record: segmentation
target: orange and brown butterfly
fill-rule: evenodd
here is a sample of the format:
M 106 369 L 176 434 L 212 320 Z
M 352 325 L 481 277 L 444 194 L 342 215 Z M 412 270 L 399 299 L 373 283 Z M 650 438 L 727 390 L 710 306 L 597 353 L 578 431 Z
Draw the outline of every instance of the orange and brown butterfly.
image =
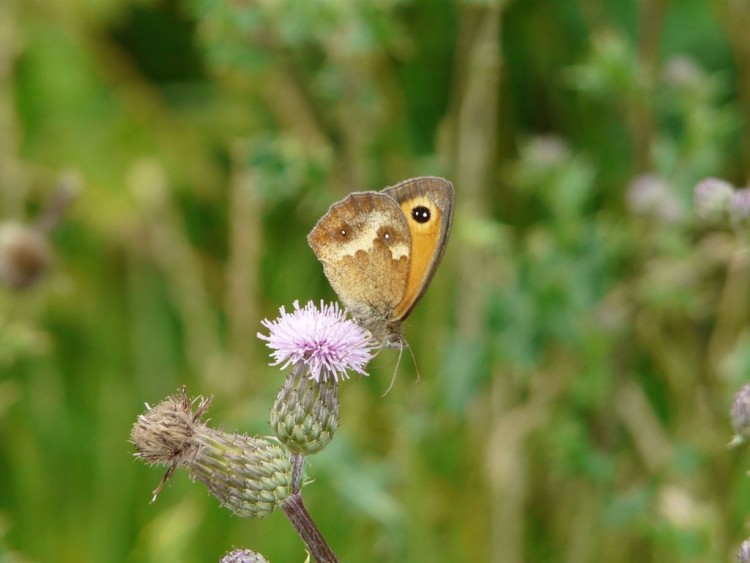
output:
M 438 177 L 420 177 L 407 180 L 381 191 L 355 192 L 333 205 L 307 236 L 309 244 L 323 266 L 325 274 L 337 295 L 358 323 L 369 331 L 383 346 L 398 347 L 402 345 L 401 324 L 414 308 L 428 286 L 444 253 L 451 227 L 454 204 L 454 187 L 449 181 Z

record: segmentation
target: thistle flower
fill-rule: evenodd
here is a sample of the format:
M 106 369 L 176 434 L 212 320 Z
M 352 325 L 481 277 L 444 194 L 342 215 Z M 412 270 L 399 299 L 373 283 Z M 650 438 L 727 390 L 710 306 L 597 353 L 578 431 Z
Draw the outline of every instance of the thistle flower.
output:
M 669 59 L 664 66 L 663 73 L 663 78 L 666 83 L 677 88 L 690 91 L 696 91 L 705 88 L 707 82 L 705 74 L 703 70 L 694 59 L 688 56 L 678 55 Z
M 225 554 L 219 563 L 268 563 L 268 560 L 259 553 L 246 549 L 236 549 L 226 554 Z
M 169 466 L 166 475 L 154 493 L 154 498 L 177 468 L 184 467 L 192 479 L 200 480 L 222 504 L 240 517 L 264 518 L 282 504 L 290 494 L 293 469 L 287 452 L 273 439 L 231 434 L 210 428 L 200 420 L 207 411 L 210 400 L 189 400 L 184 389 L 178 395 L 171 397 L 139 416 L 131 432 L 131 438 L 138 451 L 136 456 L 148 463 Z M 193 407 L 197 402 L 198 408 L 193 413 Z
M 269 336 L 258 332 L 257 337 L 267 342 L 267 346 L 274 351 L 270 354 L 274 360 L 272 366 L 281 365 L 281 369 L 285 369 L 290 365 L 295 366 L 304 365 L 308 371 L 310 378 L 319 381 L 331 378 L 336 381 L 349 378 L 348 369 L 367 376 L 364 368 L 373 356 L 374 342 L 368 333 L 353 321 L 347 319 L 344 311 L 339 308 L 338 304 L 325 304 L 321 301 L 319 310 L 311 301 L 302 309 L 295 300 L 293 312 L 287 313 L 284 307 L 279 308 L 280 316 L 272 321 L 265 319 L 261 322 L 270 332 Z
M 746 384 L 735 395 L 731 410 L 731 419 L 733 428 L 735 431 L 735 435 L 729 444 L 731 448 L 745 443 L 750 437 L 750 384 Z
M 694 206 L 697 216 L 703 221 L 715 223 L 726 220 L 733 197 L 734 188 L 729 182 L 715 178 L 706 178 L 698 183 L 694 188 L 693 197 Z
M 741 563 L 750 563 L 750 539 L 746 539 L 741 545 L 739 550 L 737 554 L 737 560 Z
M 736 228 L 746 228 L 750 226 L 750 188 L 737 189 L 733 194 L 729 206 L 729 211 L 732 223 Z
M 672 224 L 679 220 L 682 214 L 680 203 L 675 196 L 671 187 L 665 180 L 654 174 L 644 174 L 632 179 L 627 188 L 627 204 L 631 211 L 636 215 L 656 220 L 665 224 Z

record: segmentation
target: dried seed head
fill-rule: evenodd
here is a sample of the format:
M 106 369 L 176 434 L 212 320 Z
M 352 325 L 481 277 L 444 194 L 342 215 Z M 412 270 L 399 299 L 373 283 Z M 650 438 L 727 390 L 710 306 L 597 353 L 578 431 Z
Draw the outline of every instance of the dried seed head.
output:
M 291 492 L 292 468 L 288 453 L 272 438 L 253 437 L 228 433 L 210 428 L 201 421 L 210 403 L 207 399 L 188 399 L 184 389 L 178 395 L 171 397 L 139 416 L 131 432 L 131 437 L 138 451 L 137 456 L 148 463 L 168 466 L 167 474 L 155 492 L 154 498 L 177 467 L 185 468 L 192 479 L 200 480 L 222 504 L 240 517 L 265 517 L 277 508 Z
M 36 229 L 14 222 L 3 222 L 0 226 L 0 282 L 12 290 L 20 290 L 29 288 L 37 283 L 52 262 L 52 252 L 46 236 Z

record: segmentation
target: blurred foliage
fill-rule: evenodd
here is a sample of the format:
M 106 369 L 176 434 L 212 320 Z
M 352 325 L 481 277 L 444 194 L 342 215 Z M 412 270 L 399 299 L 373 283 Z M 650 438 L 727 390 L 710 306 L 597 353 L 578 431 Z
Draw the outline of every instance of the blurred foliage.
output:
M 260 320 L 293 301 L 334 297 L 303 237 L 332 202 L 355 189 L 376 189 L 419 174 L 445 175 L 457 186 L 456 219 L 446 258 L 424 299 L 404 327 L 422 377 L 418 386 L 410 360 L 383 352 L 368 378 L 342 386 L 342 425 L 330 447 L 310 460 L 306 504 L 342 561 L 725 561 L 749 533 L 750 493 L 748 453 L 729 450 L 728 404 L 750 371 L 750 268 L 745 239 L 728 230 L 703 228 L 691 209 L 692 186 L 707 175 L 744 185 L 750 160 L 750 8 L 744 2 L 587 1 L 265 0 L 2 0 L 0 10 L 0 205 L 4 221 L 31 221 L 49 198 L 61 174 L 76 173 L 82 192 L 51 238 L 57 255 L 52 272 L 34 289 L 0 292 L 0 561 L 215 562 L 234 545 L 258 550 L 272 561 L 303 561 L 304 548 L 281 513 L 259 522 L 236 519 L 180 474 L 152 505 L 147 502 L 161 475 L 130 459 L 129 429 L 140 411 L 186 384 L 191 394 L 216 395 L 212 420 L 245 433 L 268 434 L 267 414 L 283 376 L 272 368 L 256 335 Z M 394 391 L 382 398 L 394 369 L 400 374 Z

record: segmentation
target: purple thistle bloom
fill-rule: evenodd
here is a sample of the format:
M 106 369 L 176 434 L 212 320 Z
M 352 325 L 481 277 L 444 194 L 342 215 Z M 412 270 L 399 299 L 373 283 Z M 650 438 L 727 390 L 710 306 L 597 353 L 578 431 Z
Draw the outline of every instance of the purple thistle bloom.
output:
M 647 173 L 634 178 L 627 187 L 627 204 L 631 211 L 636 215 L 656 220 L 664 224 L 673 224 L 681 218 L 682 210 L 680 203 L 674 195 L 672 187 L 663 179 L 655 174 Z
M 725 219 L 733 198 L 734 188 L 731 184 L 723 180 L 715 178 L 706 178 L 695 185 L 693 194 L 694 206 L 699 219 L 709 222 L 717 222 Z
M 750 188 L 743 188 L 735 191 L 732 197 L 730 205 L 730 215 L 734 226 L 739 228 L 746 227 L 750 224 Z
M 265 318 L 261 324 L 270 331 L 269 335 L 258 333 L 259 338 L 266 341 L 266 345 L 274 351 L 270 354 L 275 361 L 269 365 L 283 364 L 280 369 L 284 369 L 291 365 L 306 364 L 309 371 L 309 377 L 318 381 L 331 377 L 335 380 L 349 378 L 347 370 L 352 370 L 363 375 L 367 375 L 363 368 L 372 358 L 375 344 L 368 333 L 353 321 L 347 319 L 344 311 L 339 308 L 338 304 L 325 304 L 321 301 L 319 310 L 311 301 L 302 309 L 295 300 L 293 312 L 287 313 L 283 305 L 279 310 L 280 316 L 272 322 Z
M 737 560 L 741 563 L 750 563 L 750 539 L 746 539 L 741 545 L 738 553 L 737 554 Z
M 735 435 L 729 445 L 733 447 L 747 442 L 750 437 L 750 384 L 746 384 L 735 394 L 731 410 L 731 419 L 732 425 L 735 431 Z

